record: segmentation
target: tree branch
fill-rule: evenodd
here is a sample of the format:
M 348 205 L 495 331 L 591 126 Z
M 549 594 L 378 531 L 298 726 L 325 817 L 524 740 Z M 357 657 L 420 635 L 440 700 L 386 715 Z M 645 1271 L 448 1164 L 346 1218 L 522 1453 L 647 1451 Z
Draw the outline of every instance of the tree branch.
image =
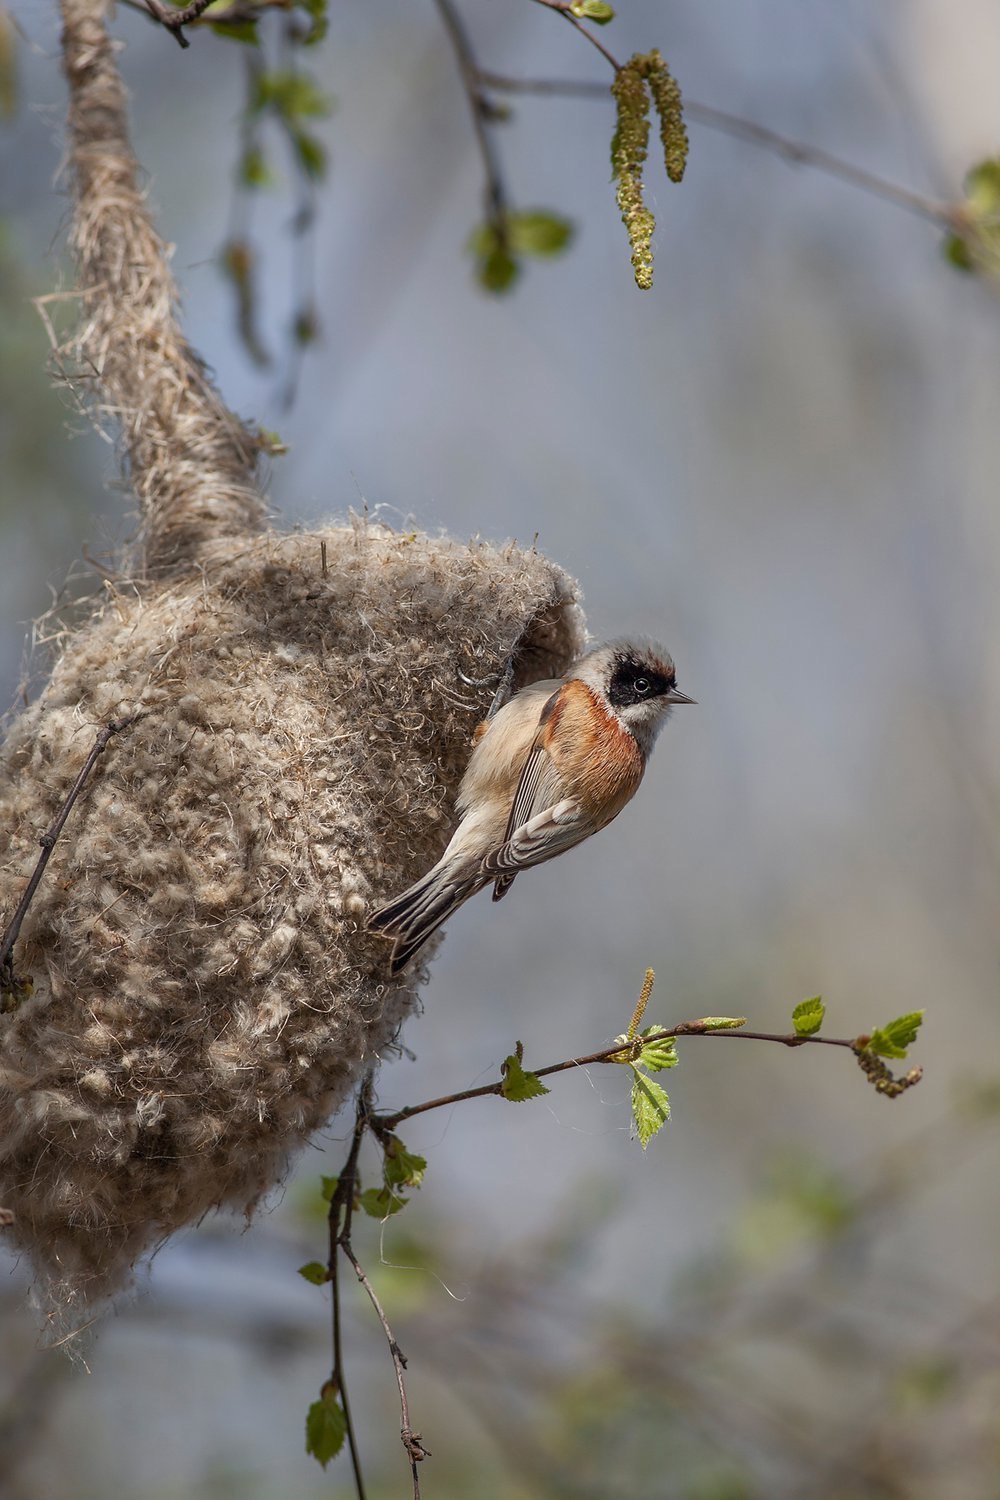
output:
M 431 1455 L 422 1442 L 420 1433 L 414 1431 L 410 1423 L 404 1373 L 407 1363 L 390 1326 L 375 1290 L 354 1252 L 349 1238 L 342 1234 L 339 1241 L 340 1248 L 351 1265 L 368 1296 L 383 1328 L 393 1362 L 399 1394 L 401 1413 L 401 1439 L 410 1461 L 413 1492 L 413 1500 L 420 1500 L 419 1472 L 416 1465 Z
M 333 1361 L 330 1383 L 343 1408 L 354 1476 L 357 1500 L 367 1500 L 356 1434 L 347 1390 L 342 1342 L 342 1316 L 338 1270 L 339 1251 L 343 1236 L 349 1234 L 357 1183 L 357 1163 L 368 1122 L 371 1081 L 370 1074 L 359 1090 L 355 1124 L 350 1151 L 329 1205 L 328 1220 L 329 1232 L 328 1277 L 331 1285 L 332 1313 Z
M 643 1046 L 655 1041 L 687 1036 L 722 1037 L 770 1042 L 789 1047 L 816 1044 L 856 1050 L 856 1040 L 712 1028 L 704 1020 L 680 1022 L 674 1027 L 658 1028 L 624 1045 L 620 1040 L 597 1051 L 531 1070 L 539 1078 L 595 1064 L 627 1061 L 630 1053 L 636 1056 Z M 425 1112 L 470 1099 L 503 1094 L 503 1080 L 439 1097 L 386 1115 L 372 1116 L 372 1127 L 379 1133 L 392 1131 L 404 1121 Z
M 622 66 L 603 44 L 572 12 L 569 0 L 535 0 L 536 3 L 559 14 L 568 22 L 598 51 L 617 73 Z
M 472 116 L 475 134 L 485 174 L 486 217 L 502 237 L 507 205 L 506 193 L 498 156 L 490 129 L 495 110 L 483 91 L 485 76 L 478 66 L 467 30 L 453 0 L 433 0 L 436 6 L 455 54 Z
M 807 166 L 845 182 L 872 196 L 877 197 L 943 228 L 953 229 L 956 222 L 956 210 L 951 205 L 935 201 L 874 174 L 819 148 L 807 145 L 739 116 L 684 96 L 684 113 L 688 120 L 769 152 L 792 164 Z M 505 92 L 588 98 L 607 102 L 610 96 L 608 87 L 599 81 L 519 78 L 483 69 L 479 80 L 486 87 Z
M 368 1074 L 359 1091 L 355 1121 L 349 1153 L 331 1198 L 328 1215 L 329 1243 L 327 1271 L 332 1290 L 333 1312 L 333 1367 L 329 1383 L 343 1405 L 358 1500 L 365 1500 L 365 1491 L 354 1427 L 346 1389 L 342 1343 L 341 1311 L 338 1266 L 339 1254 L 343 1253 L 366 1292 L 383 1328 L 393 1362 L 399 1394 L 401 1414 L 401 1439 L 410 1461 L 414 1500 L 421 1500 L 417 1464 L 430 1455 L 410 1423 L 404 1373 L 407 1362 L 393 1333 L 375 1290 L 354 1251 L 351 1240 L 354 1206 L 359 1187 L 358 1158 L 365 1133 L 371 1125 L 372 1074 Z
M 961 227 L 957 207 L 940 202 L 902 186 L 817 147 L 810 146 L 734 113 L 685 97 L 684 110 L 687 120 L 778 156 L 790 164 L 810 167 L 951 232 Z M 434 0 L 457 56 L 486 173 L 488 202 L 494 211 L 505 206 L 505 194 L 496 151 L 488 130 L 493 106 L 482 90 L 608 100 L 609 88 L 597 80 L 518 78 L 478 66 L 463 21 L 452 0 Z M 568 0 L 533 0 L 560 15 L 577 29 L 616 71 L 622 64 L 571 11 Z M 126 5 L 162 21 L 163 0 L 120 0 Z M 178 12 L 168 11 L 164 24 L 174 31 L 182 45 L 189 45 L 176 29 Z

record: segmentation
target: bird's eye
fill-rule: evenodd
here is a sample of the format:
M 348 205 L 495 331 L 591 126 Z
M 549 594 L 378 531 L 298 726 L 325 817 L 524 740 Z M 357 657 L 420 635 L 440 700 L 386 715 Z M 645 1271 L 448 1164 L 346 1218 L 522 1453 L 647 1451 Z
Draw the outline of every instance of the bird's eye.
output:
M 635 692 L 641 695 L 647 694 L 650 690 L 650 684 L 649 680 L 643 677 L 638 677 L 634 683 L 634 688 Z

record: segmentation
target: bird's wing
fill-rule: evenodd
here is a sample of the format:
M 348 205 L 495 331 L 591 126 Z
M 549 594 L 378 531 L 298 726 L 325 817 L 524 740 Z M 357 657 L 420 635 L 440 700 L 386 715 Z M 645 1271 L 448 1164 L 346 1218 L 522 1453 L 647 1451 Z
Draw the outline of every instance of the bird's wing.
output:
M 514 832 L 551 801 L 550 784 L 556 777 L 555 768 L 539 735 L 532 746 L 525 761 L 511 807 L 504 835 L 504 843 L 510 840 Z
M 539 732 L 523 766 L 501 846 L 484 860 L 483 872 L 495 877 L 493 900 L 499 900 L 505 895 L 518 872 L 552 858 L 585 837 L 590 828 L 576 800 L 563 796 L 563 782 Z
M 509 873 L 515 873 L 543 862 L 570 848 L 593 831 L 593 824 L 584 814 L 578 802 L 571 798 L 565 798 L 538 812 L 516 829 L 502 847 L 487 859 L 486 864 L 489 869 Z
M 483 873 L 495 877 L 494 899 L 500 899 L 520 871 L 545 862 L 577 844 L 593 832 L 593 822 L 585 816 L 578 802 L 571 798 L 564 798 L 542 808 L 514 829 L 502 846 L 483 861 Z

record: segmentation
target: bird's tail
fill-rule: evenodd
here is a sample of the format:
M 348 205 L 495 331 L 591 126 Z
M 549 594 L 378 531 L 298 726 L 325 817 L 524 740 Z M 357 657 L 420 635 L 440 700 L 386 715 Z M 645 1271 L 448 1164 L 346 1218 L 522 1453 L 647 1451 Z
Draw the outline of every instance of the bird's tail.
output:
M 486 884 L 481 876 L 453 860 L 435 866 L 411 887 L 369 917 L 367 925 L 370 930 L 380 932 L 395 939 L 390 959 L 390 972 L 394 975 L 399 973 L 436 930 L 462 904 Z

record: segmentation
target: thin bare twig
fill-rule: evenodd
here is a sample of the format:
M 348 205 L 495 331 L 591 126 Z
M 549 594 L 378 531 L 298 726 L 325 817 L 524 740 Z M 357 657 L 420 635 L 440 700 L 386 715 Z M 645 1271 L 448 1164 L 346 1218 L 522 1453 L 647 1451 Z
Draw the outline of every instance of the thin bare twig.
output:
M 414 1431 L 410 1423 L 404 1375 L 407 1362 L 394 1335 L 374 1288 L 354 1252 L 348 1237 L 342 1235 L 339 1242 L 340 1248 L 351 1265 L 368 1296 L 383 1328 L 393 1362 L 399 1394 L 401 1413 L 401 1439 L 410 1461 L 413 1490 L 413 1500 L 420 1500 L 418 1463 L 431 1455 L 423 1444 L 420 1433 Z
M 559 14 L 579 32 L 605 59 L 617 73 L 621 70 L 621 65 L 599 39 L 572 13 L 570 0 L 535 0 L 536 3 Z
M 331 1285 L 333 1304 L 333 1368 L 329 1382 L 340 1399 L 344 1411 L 358 1500 L 366 1500 L 354 1426 L 351 1416 L 344 1374 L 338 1258 L 343 1253 L 363 1286 L 382 1325 L 393 1361 L 399 1393 L 401 1413 L 401 1438 L 411 1465 L 413 1500 L 421 1500 L 417 1464 L 430 1455 L 410 1423 L 404 1375 L 406 1360 L 393 1333 L 373 1286 L 354 1252 L 351 1241 L 354 1205 L 358 1187 L 358 1158 L 366 1130 L 371 1126 L 372 1077 L 369 1073 L 359 1090 L 354 1129 L 348 1156 L 331 1199 L 328 1216 L 329 1236 L 328 1277 Z
M 41 880 L 58 838 L 97 761 L 112 738 L 133 724 L 140 715 L 133 715 L 126 718 L 111 721 L 98 733 L 94 744 L 66 797 L 54 822 L 38 839 L 42 851 L 19 903 L 0 940 L 0 985 L 15 987 L 12 953 L 21 927 Z
M 331 1383 L 344 1411 L 348 1443 L 351 1456 L 357 1500 L 367 1500 L 357 1441 L 346 1384 L 342 1342 L 342 1321 L 338 1267 L 338 1254 L 343 1235 L 349 1234 L 357 1181 L 357 1163 L 369 1116 L 371 1080 L 370 1074 L 361 1087 L 350 1151 L 331 1199 L 328 1213 L 329 1243 L 328 1273 L 332 1297 L 333 1365 L 331 1375 Z
M 434 0 L 457 60 L 473 120 L 474 129 L 484 169 L 487 218 L 502 237 L 507 204 L 506 195 L 499 159 L 490 129 L 494 108 L 482 89 L 484 75 L 478 66 L 465 25 L 452 0 Z
M 846 161 L 821 148 L 802 143 L 748 119 L 685 96 L 684 107 L 686 119 L 769 152 L 794 165 L 810 167 L 948 230 L 956 228 L 957 207 L 935 200 Z M 487 178 L 487 198 L 493 211 L 503 213 L 505 194 L 497 154 L 488 130 L 492 107 L 483 90 L 590 98 L 608 100 L 609 92 L 607 85 L 595 80 L 519 78 L 478 67 L 462 20 L 451 0 L 434 0 L 458 58 Z M 572 14 L 567 0 L 534 0 L 538 4 L 557 12 L 586 38 L 615 70 L 622 66 L 605 45 Z M 159 21 L 162 0 L 120 0 L 124 4 Z M 167 24 L 185 47 L 188 43 L 177 30 L 176 13 L 167 11 Z
M 745 118 L 684 96 L 684 112 L 688 120 L 774 154 L 791 164 L 807 166 L 843 181 L 871 195 L 945 228 L 954 228 L 955 210 L 951 205 L 935 201 L 876 175 L 821 149 L 794 140 Z M 601 81 L 519 78 L 483 69 L 479 79 L 485 87 L 504 92 L 588 98 L 605 101 L 610 98 L 609 88 Z
M 197 20 L 214 0 L 194 0 L 182 9 L 178 9 L 159 0 L 145 0 L 145 4 L 151 16 L 173 34 L 181 47 L 186 48 L 190 45 L 181 28 L 185 25 Z

